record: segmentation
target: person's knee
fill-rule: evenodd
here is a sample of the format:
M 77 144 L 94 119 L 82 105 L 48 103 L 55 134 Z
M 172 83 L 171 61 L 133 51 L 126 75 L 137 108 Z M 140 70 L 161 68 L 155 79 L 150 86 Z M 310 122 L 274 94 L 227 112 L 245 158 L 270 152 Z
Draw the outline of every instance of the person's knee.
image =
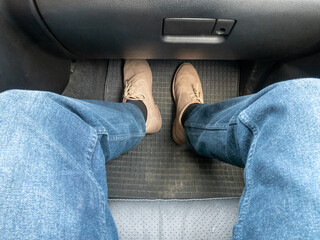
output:
M 52 93 L 43 91 L 25 90 L 13 89 L 15 90 L 8 90 L 0 94 L 0 96 L 2 99 L 14 101 L 27 101 L 25 100 L 41 101 L 44 99 L 49 98 L 54 94 Z
M 12 108 L 24 106 L 25 111 L 26 110 L 31 108 L 29 107 L 35 106 L 42 105 L 44 101 L 46 101 L 49 99 L 53 99 L 55 95 L 54 93 L 42 91 L 24 90 L 9 90 L 0 94 L 0 98 L 1 102 L 6 104 Z
M 301 79 L 298 79 L 285 81 L 274 84 L 274 91 L 278 91 L 280 93 L 288 93 L 296 95 L 302 95 L 302 93 L 307 93 L 305 92 L 314 93 L 318 93 L 320 88 L 320 79 L 314 78 L 305 78 Z
M 311 102 L 319 102 L 320 100 L 319 91 L 320 93 L 320 79 L 312 78 L 306 78 L 304 79 L 299 79 L 286 81 L 275 84 L 275 85 L 272 91 L 274 98 L 273 98 L 275 102 L 279 101 L 279 103 L 284 103 L 287 105 L 310 105 Z
M 49 92 L 38 91 L 22 90 L 9 90 L 0 94 L 0 106 L 3 111 L 2 111 L 1 115 L 7 117 L 4 119 L 9 119 L 13 117 L 17 117 L 17 116 L 21 117 L 25 115 L 32 116 L 36 116 L 46 102 L 47 101 L 53 98 L 54 94 Z
M 318 123 L 318 119 L 317 112 L 319 112 L 320 100 L 319 91 L 320 93 L 320 79 L 300 79 L 281 82 L 270 86 L 257 94 L 257 98 L 253 98 L 254 103 L 250 103 L 249 107 L 244 110 L 244 114 L 254 121 L 256 123 L 272 119 L 271 120 L 272 125 L 281 125 L 283 126 L 287 124 L 302 122 L 310 124 Z

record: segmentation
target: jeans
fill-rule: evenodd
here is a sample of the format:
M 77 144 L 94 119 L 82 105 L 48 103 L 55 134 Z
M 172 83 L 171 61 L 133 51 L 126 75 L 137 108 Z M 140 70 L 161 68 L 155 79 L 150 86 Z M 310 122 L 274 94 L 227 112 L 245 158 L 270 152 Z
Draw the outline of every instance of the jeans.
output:
M 192 111 L 184 125 L 189 145 L 197 153 L 210 158 L 216 158 L 227 163 L 245 168 L 244 173 L 245 187 L 239 205 L 239 219 L 233 230 L 233 239 L 320 239 L 320 79 L 302 79 L 274 84 L 255 94 L 228 100 L 213 105 L 203 104 Z
M 31 91 L 24 91 L 12 90 L 0 94 L 0 191 L 0 239 L 117 239 L 117 232 L 116 227 L 107 204 L 107 188 L 105 162 L 115 158 L 137 145 L 145 134 L 145 122 L 141 112 L 134 104 L 124 103 L 111 103 L 79 100 L 63 97 L 52 93 Z
M 0 94 L 0 235 L 2 239 L 117 239 L 117 231 L 107 204 L 107 190 L 105 162 L 116 157 L 137 145 L 146 133 L 143 115 L 137 107 L 129 103 L 111 103 L 92 101 L 76 100 L 45 92 L 12 90 Z M 212 105 L 205 104 L 197 106 L 190 114 L 184 125 L 189 146 L 199 154 L 245 168 L 245 188 L 240 201 L 239 218 L 234 228 L 234 239 L 316 239 L 320 237 L 320 79 L 302 79 L 275 84 L 255 94 L 228 100 Z

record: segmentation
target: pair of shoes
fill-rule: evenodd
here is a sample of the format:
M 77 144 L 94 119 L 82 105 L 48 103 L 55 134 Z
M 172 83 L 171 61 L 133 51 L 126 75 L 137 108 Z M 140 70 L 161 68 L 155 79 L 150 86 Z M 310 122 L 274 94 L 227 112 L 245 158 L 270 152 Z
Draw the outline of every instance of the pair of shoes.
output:
M 162 121 L 159 109 L 155 103 L 152 94 L 152 74 L 148 63 L 144 60 L 126 60 L 124 67 L 124 88 L 123 102 L 130 100 L 141 100 L 145 105 L 147 110 L 146 133 L 153 133 L 157 132 L 161 129 Z M 172 135 L 173 139 L 177 144 L 181 144 L 185 143 L 185 134 L 181 119 L 184 112 L 190 104 L 196 103 L 203 104 L 203 93 L 201 83 L 196 69 L 190 63 L 183 63 L 178 69 L 175 74 L 172 86 L 173 97 L 176 105 L 176 117 L 173 124 Z

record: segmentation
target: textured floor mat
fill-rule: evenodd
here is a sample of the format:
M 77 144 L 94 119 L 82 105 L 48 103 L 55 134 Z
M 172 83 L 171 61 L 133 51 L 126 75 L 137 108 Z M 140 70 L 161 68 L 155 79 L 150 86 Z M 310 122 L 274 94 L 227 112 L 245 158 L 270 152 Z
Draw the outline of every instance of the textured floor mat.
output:
M 136 148 L 107 164 L 107 173 L 109 193 L 109 198 L 192 198 L 231 197 L 240 196 L 244 186 L 243 179 L 243 170 L 215 160 L 203 158 L 190 151 L 187 147 L 175 145 L 171 137 L 171 128 L 175 109 L 171 93 L 171 82 L 176 68 L 183 61 L 173 60 L 149 60 L 153 75 L 153 94 L 163 119 L 163 126 L 159 133 L 152 135 L 147 135 Z M 229 98 L 236 97 L 238 93 L 239 69 L 236 62 L 230 61 L 190 61 L 198 71 L 203 86 L 205 102 L 214 103 Z M 105 100 L 119 102 L 121 98 L 123 88 L 122 73 L 123 62 L 119 60 L 109 60 L 108 71 L 105 87 Z

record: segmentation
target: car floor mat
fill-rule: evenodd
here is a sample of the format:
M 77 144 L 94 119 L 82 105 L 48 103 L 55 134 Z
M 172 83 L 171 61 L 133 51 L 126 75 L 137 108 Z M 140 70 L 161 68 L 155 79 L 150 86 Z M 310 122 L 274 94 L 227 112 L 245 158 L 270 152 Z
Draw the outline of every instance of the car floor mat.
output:
M 244 187 L 243 174 L 243 169 L 212 159 L 208 159 L 195 154 L 185 146 L 179 146 L 174 143 L 171 136 L 172 123 L 175 115 L 175 108 L 171 91 L 171 84 L 176 68 L 184 61 L 178 60 L 149 60 L 153 76 L 153 96 L 160 110 L 163 122 L 162 129 L 158 133 L 146 136 L 137 147 L 125 154 L 107 163 L 108 194 L 110 198 L 133 198 L 156 199 L 201 198 L 234 197 L 240 196 Z M 238 96 L 239 86 L 239 68 L 236 61 L 204 61 L 186 61 L 193 64 L 198 71 L 203 87 L 205 103 L 215 103 L 230 98 Z M 105 101 L 121 102 L 123 87 L 123 60 L 109 60 L 108 69 L 105 86 Z

